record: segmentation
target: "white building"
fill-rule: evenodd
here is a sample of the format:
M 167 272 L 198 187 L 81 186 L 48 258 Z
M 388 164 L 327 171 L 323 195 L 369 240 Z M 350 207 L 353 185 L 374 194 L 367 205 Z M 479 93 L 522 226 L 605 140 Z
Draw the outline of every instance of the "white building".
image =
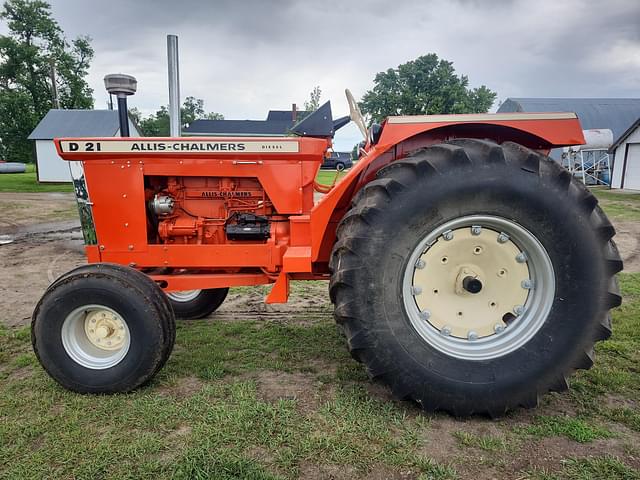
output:
M 35 141 L 36 167 L 38 182 L 42 183 L 49 182 L 72 182 L 68 162 L 63 160 L 58 156 L 53 139 L 68 137 L 112 137 L 120 135 L 119 126 L 118 112 L 114 110 L 72 110 L 52 109 L 44 117 L 29 136 L 28 139 Z M 131 136 L 141 136 L 135 124 L 129 118 L 129 127 Z
M 640 190 L 640 118 L 617 139 L 609 150 L 613 155 L 613 159 L 611 187 L 616 188 L 634 190 Z

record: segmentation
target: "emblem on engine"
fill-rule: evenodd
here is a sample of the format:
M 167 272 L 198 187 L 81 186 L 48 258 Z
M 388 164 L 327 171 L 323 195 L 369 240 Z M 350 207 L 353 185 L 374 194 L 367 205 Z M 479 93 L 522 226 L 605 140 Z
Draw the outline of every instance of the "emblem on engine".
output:
M 221 198 L 242 197 L 251 197 L 251 191 L 203 191 L 201 194 L 202 197 L 211 198 Z

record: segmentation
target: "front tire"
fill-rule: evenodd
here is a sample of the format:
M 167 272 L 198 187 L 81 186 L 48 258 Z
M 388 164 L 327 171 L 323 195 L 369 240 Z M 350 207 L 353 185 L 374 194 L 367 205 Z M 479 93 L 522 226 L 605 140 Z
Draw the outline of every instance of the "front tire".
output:
M 200 319 L 208 316 L 219 308 L 224 301 L 228 293 L 229 288 L 219 288 L 215 289 L 211 289 L 184 291 L 167 292 L 167 296 L 171 304 L 177 318 L 184 319 Z
M 171 352 L 175 336 L 174 316 L 159 287 L 145 275 L 132 269 L 106 264 L 97 264 L 81 267 L 64 275 L 49 287 L 37 305 L 32 318 L 32 344 L 38 360 L 50 376 L 67 389 L 81 393 L 115 393 L 131 391 L 147 383 L 165 363 Z
M 610 336 L 609 309 L 619 305 L 620 297 L 614 275 L 623 267 L 612 238 L 615 232 L 590 192 L 555 162 L 510 141 L 500 146 L 492 142 L 461 139 L 430 147 L 382 168 L 376 179 L 361 189 L 337 230 L 337 241 L 332 254 L 330 292 L 337 322 L 343 325 L 352 355 L 366 364 L 369 374 L 389 385 L 396 397 L 417 400 L 426 410 L 443 410 L 459 416 L 477 413 L 499 416 L 517 406 L 534 407 L 542 393 L 567 389 L 567 377 L 574 369 L 591 367 L 594 342 Z

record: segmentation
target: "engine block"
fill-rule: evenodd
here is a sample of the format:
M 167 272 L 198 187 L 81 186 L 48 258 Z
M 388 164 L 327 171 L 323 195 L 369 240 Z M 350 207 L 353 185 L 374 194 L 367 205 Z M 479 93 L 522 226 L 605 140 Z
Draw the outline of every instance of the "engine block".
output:
M 148 206 L 150 241 L 155 238 L 156 243 L 181 244 L 221 244 L 236 241 L 240 242 L 255 241 L 262 242 L 270 236 L 269 223 L 274 211 L 272 203 L 257 179 L 244 177 L 150 177 L 146 191 Z

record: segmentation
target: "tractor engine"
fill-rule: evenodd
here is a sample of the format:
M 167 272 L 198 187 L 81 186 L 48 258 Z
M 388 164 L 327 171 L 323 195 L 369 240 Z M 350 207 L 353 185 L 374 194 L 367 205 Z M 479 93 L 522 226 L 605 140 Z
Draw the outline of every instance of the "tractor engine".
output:
M 275 229 L 272 233 L 273 206 L 257 179 L 242 177 L 147 177 L 146 199 L 147 203 L 149 240 L 154 243 L 173 244 L 219 244 L 239 242 L 263 243 L 276 234 Z

